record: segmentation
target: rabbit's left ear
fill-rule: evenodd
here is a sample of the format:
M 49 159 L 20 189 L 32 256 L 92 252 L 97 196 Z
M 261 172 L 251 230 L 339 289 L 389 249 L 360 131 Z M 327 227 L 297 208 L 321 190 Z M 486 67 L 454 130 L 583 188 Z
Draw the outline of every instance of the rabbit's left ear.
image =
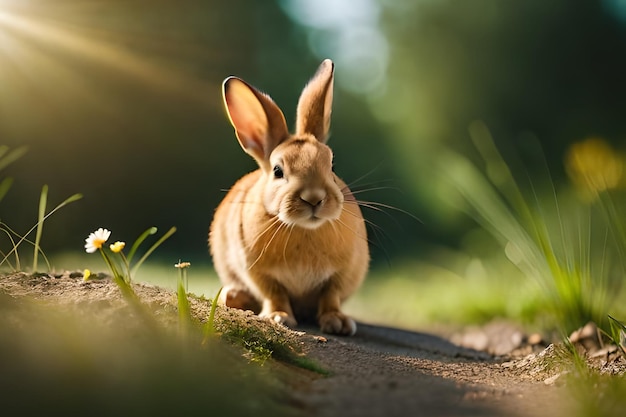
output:
M 333 94 L 334 64 L 330 59 L 326 59 L 321 64 L 316 73 L 306 86 L 301 94 L 298 104 L 297 110 L 296 135 L 301 134 L 311 134 L 319 141 L 323 143 L 327 142 L 330 126 L 330 122 L 332 107 Z
M 244 151 L 254 157 L 261 168 L 268 169 L 270 153 L 289 136 L 288 130 L 283 113 L 269 96 L 262 93 L 239 78 L 229 77 L 223 82 L 223 96 L 226 109 L 231 123 L 235 129 L 237 138 Z

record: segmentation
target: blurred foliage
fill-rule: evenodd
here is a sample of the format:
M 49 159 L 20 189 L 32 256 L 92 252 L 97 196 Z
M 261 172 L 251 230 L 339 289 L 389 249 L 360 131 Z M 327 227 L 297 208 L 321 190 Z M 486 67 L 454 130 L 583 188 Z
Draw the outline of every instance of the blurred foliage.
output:
M 336 154 L 337 172 L 349 183 L 369 173 L 354 189 L 374 189 L 360 196 L 404 209 L 422 219 L 423 225 L 398 212 L 364 214 L 383 229 L 379 236 L 371 232 L 375 262 L 406 256 L 425 258 L 431 245 L 449 245 L 466 250 L 480 250 L 464 247 L 476 224 L 445 202 L 451 196 L 435 171 L 443 147 L 473 156 L 467 128 L 475 120 L 485 121 L 503 154 L 532 159 L 539 155 L 527 138 L 538 139 L 559 187 L 565 178 L 561 161 L 569 144 L 590 136 L 603 137 L 617 145 L 624 137 L 623 113 L 626 25 L 618 0 L 545 1 L 447 0 L 272 1 L 218 0 L 144 1 L 0 0 L 0 143 L 12 146 L 29 145 L 29 154 L 7 170 L 16 182 L 1 208 L 0 217 L 21 230 L 36 217 L 38 191 L 44 182 L 59 196 L 81 191 L 86 198 L 49 222 L 42 246 L 51 251 L 77 248 L 93 225 L 139 233 L 152 223 L 161 228 L 176 225 L 179 231 L 162 249 L 176 260 L 183 253 L 192 262 L 207 260 L 206 235 L 214 207 L 237 178 L 256 166 L 240 149 L 222 109 L 220 83 L 227 75 L 238 75 L 271 95 L 293 122 L 297 97 L 321 59 L 330 56 L 338 65 L 331 143 Z
M 528 158 L 535 164 L 543 158 L 533 143 L 537 137 L 559 183 L 562 178 L 562 155 L 568 144 L 593 134 L 619 142 L 625 133 L 620 106 L 626 91 L 620 80 L 626 68 L 626 60 L 618 53 L 626 43 L 626 28 L 598 1 L 567 2 L 563 0 L 511 2 L 476 0 L 472 1 L 422 1 L 389 3 L 383 25 L 390 41 L 392 53 L 385 92 L 373 101 L 376 114 L 394 128 L 392 138 L 405 168 L 405 177 L 414 178 L 415 197 L 419 196 L 437 230 L 449 230 L 454 234 L 458 234 L 459 220 L 453 213 L 438 209 L 445 189 L 428 174 L 442 147 L 450 147 L 471 155 L 472 151 L 467 130 L 473 120 L 480 119 L 488 126 L 505 155 Z
M 119 415 L 147 416 L 164 415 L 202 416 L 206 415 L 259 416 L 296 415 L 276 368 L 252 366 L 242 355 L 243 351 L 216 338 L 201 347 L 199 335 L 194 333 L 185 338 L 177 334 L 175 311 L 165 303 L 148 307 L 143 304 L 145 316 L 139 316 L 136 309 L 106 299 L 65 304 L 22 297 L 18 299 L 2 292 L 0 298 L 0 332 L 4 335 L 0 357 L 3 374 L 0 384 L 5 396 L 4 403 L 7 410 L 20 410 L 24 415 L 59 414 L 104 416 Z
M 544 305 L 543 309 L 566 335 L 591 320 L 608 330 L 606 311 L 613 307 L 620 291 L 626 266 L 623 261 L 626 236 L 623 232 L 623 211 L 612 202 L 619 194 L 614 190 L 621 181 L 622 158 L 607 144 L 597 139 L 574 144 L 568 154 L 569 167 L 568 173 L 574 176 L 579 189 L 588 195 L 591 189 L 599 201 L 596 205 L 579 198 L 571 192 L 557 191 L 552 182 L 550 171 L 541 166 L 524 176 L 514 172 L 495 146 L 488 130 L 481 123 L 475 122 L 470 129 L 472 140 L 483 161 L 484 173 L 461 155 L 450 152 L 444 161 L 450 184 L 456 187 L 460 196 L 459 207 L 473 218 L 499 242 L 507 257 L 529 279 L 537 282 L 542 290 L 540 300 Z

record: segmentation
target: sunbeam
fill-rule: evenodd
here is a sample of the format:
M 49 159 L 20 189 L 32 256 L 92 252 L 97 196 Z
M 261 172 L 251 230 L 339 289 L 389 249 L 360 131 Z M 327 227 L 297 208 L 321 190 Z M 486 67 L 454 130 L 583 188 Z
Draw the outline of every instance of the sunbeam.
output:
M 14 3 L 0 2 L 0 61 L 4 70 L 0 69 L 0 82 L 6 82 L 3 78 L 10 75 L 9 71 L 19 69 L 21 76 L 30 77 L 35 69 L 38 73 L 50 71 L 60 72 L 61 68 L 77 64 L 78 68 L 85 64 L 97 67 L 99 71 L 108 70 L 165 93 L 182 95 L 189 99 L 207 103 L 207 83 L 199 78 L 192 77 L 170 64 L 133 50 L 129 47 L 140 41 L 150 44 L 155 42 L 136 35 L 132 37 L 110 31 L 83 26 L 77 23 L 71 23 L 43 14 L 29 3 L 17 8 Z M 65 76 L 76 78 L 72 72 L 65 69 Z

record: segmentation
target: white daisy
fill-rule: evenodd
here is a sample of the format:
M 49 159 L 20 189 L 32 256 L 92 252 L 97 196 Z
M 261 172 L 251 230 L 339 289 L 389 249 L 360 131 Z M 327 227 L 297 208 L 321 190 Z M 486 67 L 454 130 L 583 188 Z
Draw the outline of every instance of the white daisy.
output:
M 103 244 L 107 241 L 111 233 L 108 229 L 99 228 L 96 232 L 90 233 L 89 237 L 85 241 L 85 249 L 87 253 L 93 253 L 97 250 L 101 248 Z

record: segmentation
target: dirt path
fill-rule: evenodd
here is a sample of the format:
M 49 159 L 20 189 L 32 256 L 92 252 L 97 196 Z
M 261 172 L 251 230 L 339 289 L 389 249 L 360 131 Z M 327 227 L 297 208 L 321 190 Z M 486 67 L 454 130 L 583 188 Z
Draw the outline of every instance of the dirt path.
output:
M 357 335 L 351 338 L 342 338 L 323 336 L 327 342 L 308 343 L 308 354 L 332 372 L 330 377 L 314 379 L 309 386 L 301 387 L 298 397 L 310 407 L 314 415 L 325 416 L 410 416 L 415 415 L 438 416 L 557 416 L 565 413 L 564 388 L 559 386 L 548 386 L 540 381 L 521 376 L 484 354 L 458 347 L 434 335 L 411 332 L 390 328 L 360 324 Z M 309 329 L 309 333 L 315 334 L 314 330 Z
M 435 335 L 412 332 L 360 323 L 355 337 L 334 337 L 320 334 L 314 327 L 300 332 L 289 332 L 301 342 L 307 355 L 331 373 L 328 377 L 282 364 L 282 379 L 293 399 L 289 404 L 296 404 L 295 413 L 314 416 L 431 416 L 552 416 L 565 415 L 567 408 L 565 387 L 557 385 L 546 385 L 543 381 L 548 374 L 531 375 L 530 367 L 522 368 L 496 360 L 486 354 L 459 347 Z M 69 306 L 98 305 L 98 316 L 120 316 L 114 310 L 123 308 L 124 303 L 116 286 L 107 279 L 84 283 L 78 274 L 57 277 L 18 274 L 0 278 L 0 293 L 13 297 L 31 297 Z M 175 297 L 172 292 L 158 287 L 138 285 L 135 289 L 144 304 L 171 311 Z M 206 308 L 206 302 L 194 301 L 194 308 Z

